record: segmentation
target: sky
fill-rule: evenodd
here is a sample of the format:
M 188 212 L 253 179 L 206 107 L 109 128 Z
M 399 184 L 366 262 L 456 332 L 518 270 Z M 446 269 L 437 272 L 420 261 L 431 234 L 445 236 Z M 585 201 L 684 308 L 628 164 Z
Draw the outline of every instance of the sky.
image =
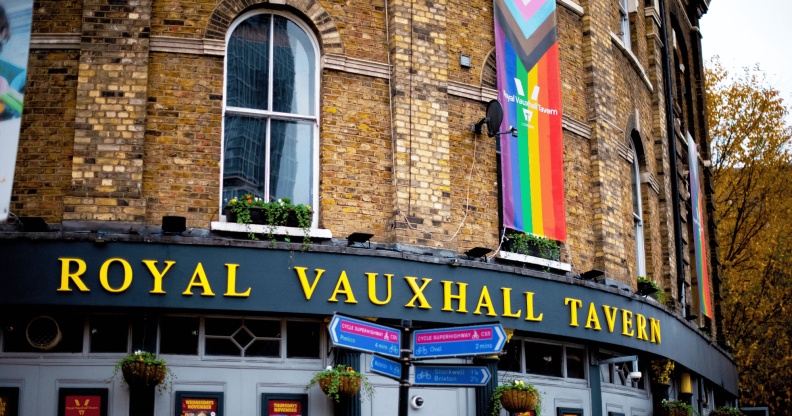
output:
M 741 72 L 743 67 L 753 67 L 757 62 L 767 75 L 767 83 L 780 91 L 787 108 L 792 108 L 792 22 L 788 19 L 792 12 L 792 0 L 711 0 L 709 11 L 701 18 L 702 48 L 705 62 L 715 55 L 719 55 L 724 66 L 730 73 Z

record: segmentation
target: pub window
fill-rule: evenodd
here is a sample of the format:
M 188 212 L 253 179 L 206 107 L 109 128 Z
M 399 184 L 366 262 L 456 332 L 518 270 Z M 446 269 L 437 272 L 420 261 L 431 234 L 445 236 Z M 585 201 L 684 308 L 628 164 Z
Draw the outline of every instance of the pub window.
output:
M 83 341 L 85 330 L 85 314 L 21 314 L 7 314 L 2 320 L 2 346 L 3 352 L 50 353 L 83 353 Z
M 287 358 L 320 358 L 320 332 L 322 328 L 318 322 L 304 321 L 287 321 Z
M 499 371 L 514 373 L 523 373 L 544 376 L 574 379 L 585 379 L 586 352 L 584 346 L 525 339 L 514 337 L 504 347 L 505 355 L 501 356 L 498 366 Z
M 160 339 L 159 352 L 163 354 L 198 355 L 200 317 L 170 316 L 162 316 L 160 319 Z
M 644 380 L 646 377 L 647 372 L 639 367 L 639 370 L 643 373 L 643 377 L 637 380 L 630 378 L 629 375 L 632 371 L 632 362 L 623 362 L 625 363 L 600 364 L 601 381 L 604 383 L 640 389 L 644 389 Z M 619 357 L 624 355 L 607 352 L 600 352 L 599 359 L 602 360 Z M 639 359 L 639 366 L 641 362 Z
M 280 320 L 269 320 L 246 318 L 207 318 L 205 320 L 205 354 L 219 356 L 264 357 L 280 357 L 281 325 Z
M 310 29 L 294 16 L 279 12 L 257 10 L 243 14 L 228 31 L 225 67 L 225 88 L 223 114 L 223 130 L 222 195 L 223 203 L 248 193 L 267 201 L 274 201 L 287 196 L 295 204 L 318 206 L 318 123 L 319 53 L 318 44 Z M 313 228 L 319 223 L 314 215 Z
M 93 353 L 127 353 L 129 349 L 129 341 L 130 321 L 128 315 L 112 314 L 92 314 L 89 321 L 90 335 L 90 351 Z

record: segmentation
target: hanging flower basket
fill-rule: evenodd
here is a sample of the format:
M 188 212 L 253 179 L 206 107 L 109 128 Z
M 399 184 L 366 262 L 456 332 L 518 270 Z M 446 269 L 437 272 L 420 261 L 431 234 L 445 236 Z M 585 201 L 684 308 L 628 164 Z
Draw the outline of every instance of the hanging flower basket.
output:
M 501 408 L 506 410 L 511 413 L 522 413 L 534 410 L 537 416 L 541 416 L 541 394 L 534 386 L 517 380 L 512 380 L 499 386 L 494 390 L 492 398 L 493 404 L 493 415 L 498 416 Z
M 340 375 L 338 385 L 337 392 L 340 398 L 351 398 L 360 390 L 360 378 L 346 375 Z M 332 376 L 328 375 L 320 378 L 318 382 L 321 389 L 326 395 L 330 395 L 333 382 L 332 380 Z
M 172 385 L 172 380 L 176 377 L 173 373 L 167 366 L 164 360 L 157 358 L 154 354 L 143 351 L 136 351 L 116 363 L 113 378 L 120 372 L 124 381 L 130 389 L 141 389 L 155 387 L 162 393 Z
M 366 377 L 361 374 L 356 372 L 350 367 L 346 367 L 339 365 L 334 368 L 329 365 L 326 370 L 316 373 L 305 389 L 307 391 L 313 386 L 318 384 L 321 390 L 330 398 L 339 403 L 342 398 L 347 399 L 354 396 L 363 388 L 362 394 L 371 398 L 374 393 L 373 387 Z
M 157 386 L 164 380 L 166 373 L 166 367 L 163 365 L 148 364 L 142 362 L 125 364 L 121 368 L 123 377 L 126 383 L 132 388 L 143 388 Z
M 509 390 L 504 392 L 501 398 L 501 403 L 504 409 L 513 413 L 520 413 L 532 411 L 535 407 L 538 400 L 538 393 L 520 390 Z

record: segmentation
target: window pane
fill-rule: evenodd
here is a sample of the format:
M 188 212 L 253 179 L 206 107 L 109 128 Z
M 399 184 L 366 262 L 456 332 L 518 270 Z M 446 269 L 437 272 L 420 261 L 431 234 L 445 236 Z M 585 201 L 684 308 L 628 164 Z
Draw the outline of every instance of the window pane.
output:
M 125 315 L 90 315 L 90 337 L 91 341 L 90 348 L 91 352 L 98 352 L 102 353 L 113 352 L 127 352 L 129 329 L 129 318 Z
M 281 326 L 281 321 L 275 320 L 245 319 L 245 326 L 257 337 L 276 338 L 280 338 Z
M 271 15 L 262 14 L 251 17 L 237 26 L 229 40 L 227 48 L 227 73 L 226 77 L 227 89 L 227 105 L 231 106 L 268 110 L 269 60 L 269 42 Z
M 38 352 L 42 353 L 65 352 L 82 352 L 83 346 L 84 322 L 84 315 L 78 314 L 23 315 L 19 314 L 6 314 L 3 321 L 3 352 Z M 28 329 L 32 340 L 43 348 L 35 348 L 28 342 Z M 56 344 L 48 349 L 42 349 L 52 344 Z M 58 341 L 58 330 L 61 334 Z M 50 316 L 51 320 L 43 316 Z
M 309 322 L 289 321 L 287 324 L 287 358 L 320 358 L 320 333 L 321 327 L 318 322 Z
M 600 373 L 601 381 L 605 383 L 613 383 L 612 378 L 612 372 L 610 364 L 603 364 L 599 366 L 600 368 Z M 613 357 L 613 355 L 607 354 L 602 354 L 602 352 L 599 356 L 600 361 L 608 359 Z
M 232 342 L 230 338 L 217 339 L 213 338 L 207 338 L 205 341 L 205 351 L 206 355 L 236 356 L 241 356 L 241 350 Z
M 205 321 L 206 330 L 205 328 L 206 335 L 225 336 L 231 336 L 242 324 L 242 319 L 210 318 L 206 318 Z
M 280 357 L 280 341 L 274 340 L 256 340 L 246 349 L 245 354 L 246 357 Z
M 585 349 L 566 347 L 566 353 L 567 375 L 568 378 L 585 379 L 584 367 L 585 361 Z
M 562 346 L 538 343 L 532 343 L 526 342 L 526 372 L 534 374 L 558 377 L 562 377 Z
M 507 354 L 500 357 L 500 361 L 498 363 L 498 370 L 505 372 L 521 372 L 522 346 L 522 341 L 517 339 L 513 339 L 505 345 L 504 350 Z
M 225 116 L 225 141 L 223 175 L 223 197 L 224 201 L 240 197 L 245 194 L 251 194 L 260 198 L 265 198 L 266 182 L 266 142 L 267 120 L 258 118 L 234 115 Z
M 313 167 L 313 122 L 297 121 L 271 120 L 271 128 L 270 197 L 273 201 L 283 197 L 289 197 L 293 204 L 303 204 L 310 205 L 312 201 Z
M 296 24 L 281 16 L 274 16 L 273 85 L 273 111 L 309 115 L 315 115 L 315 89 L 316 69 L 314 48 L 308 35 Z
M 194 355 L 198 355 L 199 323 L 200 321 L 198 317 L 177 317 L 163 316 L 160 321 L 160 353 L 165 354 L 173 354 Z

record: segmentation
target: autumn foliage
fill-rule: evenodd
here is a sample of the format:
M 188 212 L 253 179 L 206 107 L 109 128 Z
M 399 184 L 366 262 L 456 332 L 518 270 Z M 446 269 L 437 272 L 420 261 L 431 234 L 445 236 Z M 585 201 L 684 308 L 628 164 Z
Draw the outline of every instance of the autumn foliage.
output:
M 716 57 L 708 62 L 706 87 L 709 131 L 711 139 L 711 160 L 715 184 L 714 195 L 723 283 L 722 309 L 726 339 L 732 347 L 738 364 L 741 394 L 739 407 L 770 406 L 772 415 L 792 415 L 792 284 L 792 138 L 792 129 L 787 123 L 788 111 L 778 91 L 767 85 L 765 76 L 758 66 L 736 75 L 730 74 Z

